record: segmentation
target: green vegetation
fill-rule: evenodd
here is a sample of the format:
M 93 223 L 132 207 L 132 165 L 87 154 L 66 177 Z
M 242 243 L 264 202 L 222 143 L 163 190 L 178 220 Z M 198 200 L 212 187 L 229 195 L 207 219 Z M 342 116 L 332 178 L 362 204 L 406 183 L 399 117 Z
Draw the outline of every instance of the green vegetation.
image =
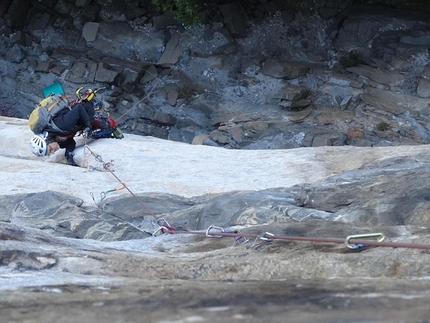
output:
M 151 0 L 153 4 L 163 11 L 173 11 L 178 21 L 186 26 L 190 26 L 198 24 L 202 22 L 204 17 L 204 14 L 200 12 L 195 0 Z
M 391 128 L 389 124 L 385 122 L 380 122 L 377 126 L 377 130 L 380 131 L 386 131 L 390 129 Z
M 178 94 L 178 98 L 184 99 L 187 100 L 191 99 L 196 93 L 196 91 L 189 85 L 184 85 L 183 87 L 179 88 Z

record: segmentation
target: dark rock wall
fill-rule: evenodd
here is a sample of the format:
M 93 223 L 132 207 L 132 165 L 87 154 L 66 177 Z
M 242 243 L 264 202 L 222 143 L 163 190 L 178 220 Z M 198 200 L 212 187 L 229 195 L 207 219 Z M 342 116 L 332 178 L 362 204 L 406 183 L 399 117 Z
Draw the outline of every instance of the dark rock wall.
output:
M 107 2 L 103 1 L 40 1 L 12 0 L 1 3 L 0 45 L 0 115 L 26 118 L 40 98 L 43 88 L 55 82 L 61 82 L 69 94 L 82 86 L 107 87 L 101 98 L 109 104 L 110 112 L 126 133 L 149 135 L 171 140 L 239 149 L 269 149 L 332 145 L 356 145 L 360 146 L 429 143 L 430 137 L 427 101 L 430 96 L 429 37 L 430 26 L 425 11 L 404 11 L 413 8 L 411 3 L 393 2 L 324 1 L 220 1 L 209 4 L 199 3 L 206 16 L 205 23 L 195 29 L 182 26 L 171 12 L 160 12 L 148 1 Z

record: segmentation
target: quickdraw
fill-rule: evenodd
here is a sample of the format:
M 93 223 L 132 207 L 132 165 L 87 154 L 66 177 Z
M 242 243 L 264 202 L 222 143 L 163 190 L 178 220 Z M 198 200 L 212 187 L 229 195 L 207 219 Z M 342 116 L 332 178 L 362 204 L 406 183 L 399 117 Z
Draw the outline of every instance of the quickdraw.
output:
M 206 236 L 208 237 L 217 238 L 221 238 L 224 236 L 222 235 L 218 235 L 211 233 L 211 230 L 218 230 L 222 233 L 224 233 L 225 232 L 223 228 L 212 225 L 208 227 L 208 228 L 206 231 Z M 240 235 L 236 237 L 235 238 L 236 243 L 241 244 L 247 243 L 250 240 L 241 235 Z M 239 233 L 239 231 L 232 231 L 234 232 L 229 232 L 232 233 Z
M 138 203 L 142 205 L 148 212 L 150 214 L 156 219 L 158 219 L 157 218 L 147 206 L 133 193 L 125 183 L 126 182 L 121 181 L 118 176 L 114 174 L 114 171 L 110 168 L 112 163 L 108 162 L 104 162 L 101 156 L 100 155 L 93 152 L 88 145 L 85 145 L 85 149 L 86 149 L 95 157 L 97 161 L 101 162 L 103 165 L 103 169 L 104 169 L 112 174 L 119 183 L 123 185 L 124 186 L 120 189 L 125 189 L 136 199 Z
M 125 183 L 122 183 L 121 181 L 122 187 L 116 187 L 113 189 L 101 192 L 100 193 L 100 200 L 99 202 L 103 201 L 107 196 L 108 193 L 120 191 L 124 189 L 125 187 Z M 91 191 L 90 195 L 91 195 L 94 202 L 95 202 L 97 206 L 98 204 L 95 200 L 93 193 Z
M 269 242 L 276 240 L 297 241 L 301 241 L 321 243 L 333 243 L 344 244 L 351 249 L 357 249 L 357 245 L 362 245 L 359 247 L 366 247 L 371 246 L 380 247 L 403 248 L 430 250 L 430 244 L 407 243 L 395 242 L 385 242 L 384 240 L 388 239 L 383 233 L 372 233 L 355 235 L 349 236 L 345 239 L 329 238 L 304 237 L 290 236 L 281 236 L 268 232 L 264 232 L 260 234 L 247 234 L 238 232 L 227 232 L 222 228 L 215 226 L 211 226 L 205 231 L 179 231 L 165 227 L 163 229 L 165 234 L 180 234 L 203 235 L 213 238 L 231 237 L 243 239 L 247 239 L 246 243 L 251 239 L 255 239 L 252 248 L 258 240 Z M 378 237 L 377 241 L 364 239 L 365 238 L 373 238 Z

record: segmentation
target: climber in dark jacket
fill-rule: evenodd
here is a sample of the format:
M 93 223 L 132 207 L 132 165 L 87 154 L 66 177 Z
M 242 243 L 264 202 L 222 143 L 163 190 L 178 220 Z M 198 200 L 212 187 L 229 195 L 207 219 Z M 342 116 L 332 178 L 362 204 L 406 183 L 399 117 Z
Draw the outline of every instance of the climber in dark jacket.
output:
M 60 112 L 58 116 L 55 117 L 53 121 L 58 128 L 64 131 L 72 133 L 72 132 L 76 133 L 87 128 L 89 130 L 91 129 L 91 125 L 94 119 L 95 114 L 94 105 L 92 101 L 83 100 L 85 101 L 80 101 L 73 105 L 71 109 L 65 109 Z
M 76 143 L 74 137 L 79 131 L 83 131 L 85 136 L 89 137 L 91 131 L 91 127 L 95 114 L 93 100 L 96 94 L 89 88 L 71 108 L 62 110 L 53 120 L 54 124 L 63 131 L 59 133 L 49 129 L 46 129 L 42 134 L 33 136 L 31 140 L 30 146 L 33 153 L 40 156 L 50 155 L 62 147 L 66 149 L 65 155 L 67 162 L 71 165 L 77 166 L 73 158 L 73 152 L 76 147 Z

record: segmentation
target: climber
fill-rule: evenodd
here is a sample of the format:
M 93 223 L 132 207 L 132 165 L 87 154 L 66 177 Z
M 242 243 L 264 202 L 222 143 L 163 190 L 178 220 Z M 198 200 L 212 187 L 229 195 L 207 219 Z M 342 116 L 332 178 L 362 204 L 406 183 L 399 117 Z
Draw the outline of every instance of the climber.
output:
M 92 101 L 95 97 L 95 92 L 89 88 L 82 96 L 79 92 L 81 88 L 77 92 L 79 99 L 70 109 L 64 109 L 52 120 L 61 131 L 60 133 L 49 127 L 48 127 L 40 134 L 32 136 L 30 143 L 31 150 L 35 155 L 42 156 L 51 155 L 60 148 L 66 148 L 65 155 L 67 161 L 69 165 L 77 166 L 73 158 L 73 152 L 76 146 L 76 143 L 74 137 L 79 131 L 83 131 L 84 135 L 87 139 L 90 137 L 91 127 L 95 114 L 94 105 Z

